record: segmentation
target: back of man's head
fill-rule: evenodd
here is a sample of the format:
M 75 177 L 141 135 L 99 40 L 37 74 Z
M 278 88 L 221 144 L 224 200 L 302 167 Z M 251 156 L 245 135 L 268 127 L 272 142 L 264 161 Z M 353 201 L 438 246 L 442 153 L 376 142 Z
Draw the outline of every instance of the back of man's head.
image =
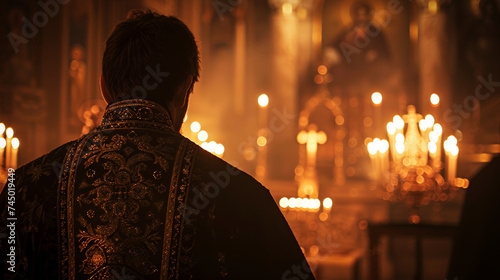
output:
M 199 52 L 193 35 L 186 25 L 175 17 L 160 15 L 150 11 L 133 10 L 129 12 L 127 19 L 117 25 L 107 41 L 102 64 L 102 71 L 105 84 L 111 98 L 115 100 L 120 99 L 136 98 L 157 100 L 170 103 L 177 88 L 189 78 L 193 76 L 193 85 L 199 78 Z

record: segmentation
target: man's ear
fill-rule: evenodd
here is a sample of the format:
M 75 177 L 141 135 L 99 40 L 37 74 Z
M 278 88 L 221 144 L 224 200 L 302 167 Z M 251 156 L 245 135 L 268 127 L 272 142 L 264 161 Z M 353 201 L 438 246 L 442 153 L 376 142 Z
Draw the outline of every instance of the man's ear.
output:
M 101 94 L 103 98 L 107 104 L 111 103 L 113 100 L 113 99 L 110 94 L 107 88 L 103 75 L 101 73 L 100 80 L 100 86 Z
M 174 103 L 175 107 L 181 108 L 187 105 L 186 102 L 187 104 L 188 97 L 190 93 L 189 91 L 191 87 L 191 85 L 193 81 L 193 77 L 189 76 L 179 87 L 174 96 Z

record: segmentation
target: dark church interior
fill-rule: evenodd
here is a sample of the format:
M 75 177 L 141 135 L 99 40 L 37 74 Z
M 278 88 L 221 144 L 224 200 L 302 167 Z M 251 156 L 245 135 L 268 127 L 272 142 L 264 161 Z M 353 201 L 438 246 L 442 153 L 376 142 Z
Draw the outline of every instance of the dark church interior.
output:
M 209 154 L 228 162 L 250 175 L 267 188 L 294 235 L 316 280 L 395 279 L 497 279 L 500 274 L 500 202 L 500 43 L 500 0 L 56 0 L 0 0 L 0 188 L 8 196 L 13 171 L 66 143 L 86 136 L 100 126 L 108 105 L 101 92 L 102 61 L 107 38 L 132 9 L 150 10 L 180 19 L 193 33 L 201 56 L 199 81 L 195 83 L 180 133 Z M 278 279 L 307 279 L 292 271 Z M 64 172 L 64 167 L 52 165 L 53 170 L 32 170 L 28 172 Z M 87 279 L 144 279 L 135 276 Z M 152 77 L 160 81 L 157 68 Z M 17 211 L 19 223 L 24 214 Z

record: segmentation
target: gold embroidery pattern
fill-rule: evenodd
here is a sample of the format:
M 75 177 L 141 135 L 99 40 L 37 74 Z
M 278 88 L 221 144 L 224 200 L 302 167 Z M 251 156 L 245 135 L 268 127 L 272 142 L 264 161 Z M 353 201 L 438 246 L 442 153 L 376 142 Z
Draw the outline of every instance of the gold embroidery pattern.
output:
M 142 279 L 171 279 L 177 275 L 178 266 L 182 265 L 179 261 L 184 224 L 179 206 L 185 201 L 188 192 L 190 175 L 196 149 L 195 145 L 172 130 L 171 122 L 165 110 L 153 102 L 130 100 L 111 104 L 105 114 L 102 126 L 78 141 L 77 145 L 73 145 L 66 155 L 60 180 L 58 202 L 59 224 L 59 237 L 61 245 L 60 276 L 65 279 L 73 279 L 83 277 L 91 279 L 111 279 L 122 271 Z M 177 158 L 173 157 L 177 150 Z
M 179 273 L 180 262 L 182 258 L 182 242 L 186 236 L 182 234 L 185 227 L 184 215 L 184 206 L 188 197 L 189 191 L 189 186 L 192 169 L 196 151 L 195 144 L 186 139 L 181 144 L 178 150 L 171 181 L 171 186 L 177 186 L 171 188 L 169 195 L 167 213 L 165 223 L 165 235 L 163 250 L 161 280 L 172 279 L 178 279 Z M 191 244 L 185 244 L 186 247 L 190 247 Z
M 67 191 L 72 159 L 74 158 L 76 147 L 79 142 L 75 142 L 69 149 L 64 160 L 58 186 L 58 230 L 60 243 L 59 250 L 60 261 L 59 263 L 60 279 L 74 279 L 74 273 L 70 274 L 69 263 L 71 258 L 69 254 L 68 227 L 68 210 Z

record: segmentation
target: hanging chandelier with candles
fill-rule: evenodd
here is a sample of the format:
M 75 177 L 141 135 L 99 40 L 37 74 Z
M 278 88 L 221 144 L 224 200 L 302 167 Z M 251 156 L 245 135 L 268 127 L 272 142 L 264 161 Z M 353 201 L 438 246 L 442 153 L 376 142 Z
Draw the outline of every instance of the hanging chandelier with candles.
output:
M 415 223 L 419 222 L 418 210 L 420 206 L 426 205 L 433 201 L 449 201 L 456 196 L 457 190 L 468 187 L 468 179 L 456 178 L 457 162 L 459 150 L 455 136 L 449 136 L 442 144 L 443 128 L 439 123 L 435 123 L 434 117 L 429 114 L 424 117 L 416 112 L 415 106 L 411 105 L 407 109 L 408 113 L 403 116 L 396 115 L 387 125 L 388 140 L 376 138 L 368 143 L 367 147 L 372 163 L 374 180 L 380 185 L 384 187 L 384 193 L 383 198 L 392 202 L 403 201 L 411 208 L 410 222 Z M 445 165 L 442 161 L 442 147 L 444 147 Z

